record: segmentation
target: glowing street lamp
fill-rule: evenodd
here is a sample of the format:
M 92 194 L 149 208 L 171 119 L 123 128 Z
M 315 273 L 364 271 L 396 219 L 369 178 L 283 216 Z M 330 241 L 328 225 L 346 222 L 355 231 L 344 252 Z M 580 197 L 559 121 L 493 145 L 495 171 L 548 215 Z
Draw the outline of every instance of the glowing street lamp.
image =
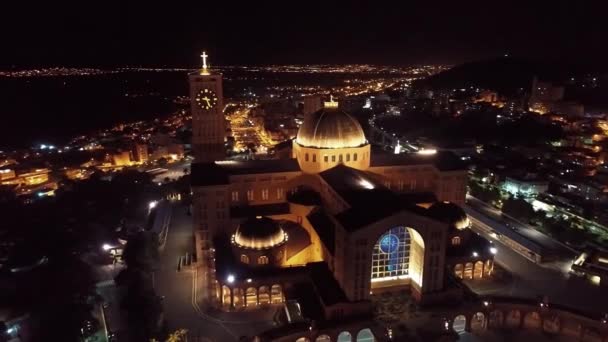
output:
M 106 243 L 105 243 L 102 245 L 102 249 L 105 251 L 107 251 L 113 248 L 112 246 Z
M 227 277 L 227 282 L 231 284 L 234 283 L 235 279 L 235 276 L 233 274 L 229 274 Z

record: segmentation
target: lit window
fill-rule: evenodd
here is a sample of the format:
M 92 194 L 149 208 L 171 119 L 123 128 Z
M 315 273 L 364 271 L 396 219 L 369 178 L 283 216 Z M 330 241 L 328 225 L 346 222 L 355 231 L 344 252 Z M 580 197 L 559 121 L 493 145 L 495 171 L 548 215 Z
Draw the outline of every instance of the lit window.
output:
M 239 199 L 239 195 L 238 191 L 233 191 L 231 197 L 231 198 L 233 202 L 237 202 Z
M 258 264 L 263 265 L 269 264 L 268 263 L 269 261 L 267 256 L 262 256 L 258 257 Z
M 252 190 L 247 190 L 247 200 L 249 201 L 253 201 L 254 199 L 254 191 Z
M 262 192 L 262 200 L 268 200 L 268 199 L 269 195 L 268 197 L 269 192 L 268 189 L 263 189 Z
M 451 241 L 452 245 L 460 245 L 461 241 L 461 238 L 458 236 L 454 236 Z
M 240 259 L 242 263 L 249 264 L 249 258 L 248 256 L 243 254 L 244 255 L 241 255 Z
M 408 275 L 409 269 L 410 243 L 410 235 L 406 227 L 396 227 L 389 230 L 378 239 L 374 247 L 372 258 L 371 276 L 373 281 L 377 281 L 389 279 L 393 277 L 404 276 Z
M 277 188 L 276 191 L 277 191 L 276 193 L 277 199 L 283 199 L 284 193 L 284 192 L 283 188 Z

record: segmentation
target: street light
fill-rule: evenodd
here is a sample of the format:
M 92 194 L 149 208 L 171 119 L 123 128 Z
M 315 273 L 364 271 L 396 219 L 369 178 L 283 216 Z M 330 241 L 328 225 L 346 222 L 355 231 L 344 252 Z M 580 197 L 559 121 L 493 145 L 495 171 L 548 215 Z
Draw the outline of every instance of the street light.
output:
M 158 202 L 156 201 L 153 201 L 149 202 L 149 208 L 150 210 L 155 208 L 156 207 Z
M 231 284 L 235 281 L 235 276 L 231 274 L 230 273 L 227 277 L 227 282 Z
M 113 248 L 112 246 L 106 243 L 105 243 L 102 245 L 102 249 L 105 251 L 107 251 Z
M 497 253 L 497 248 L 493 247 L 490 247 L 490 250 L 491 254 L 496 255 Z

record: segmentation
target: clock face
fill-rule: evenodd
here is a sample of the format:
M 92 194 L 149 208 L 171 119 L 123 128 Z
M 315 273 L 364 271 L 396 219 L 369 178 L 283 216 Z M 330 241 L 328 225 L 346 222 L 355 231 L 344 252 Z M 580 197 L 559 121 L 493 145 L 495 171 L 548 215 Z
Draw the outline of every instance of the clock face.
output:
M 212 90 L 208 89 L 204 88 L 206 89 L 201 89 L 197 94 L 195 100 L 198 106 L 203 109 L 208 110 L 215 107 L 217 105 L 218 99 L 216 95 Z

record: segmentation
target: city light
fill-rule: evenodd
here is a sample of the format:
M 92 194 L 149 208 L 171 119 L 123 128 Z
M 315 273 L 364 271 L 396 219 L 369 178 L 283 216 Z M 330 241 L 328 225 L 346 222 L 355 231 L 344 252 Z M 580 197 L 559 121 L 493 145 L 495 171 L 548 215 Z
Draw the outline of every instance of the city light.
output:
M 106 243 L 105 243 L 102 245 L 102 249 L 105 251 L 107 251 L 113 248 L 112 246 Z
M 361 186 L 366 189 L 370 189 L 369 190 L 376 188 L 375 187 L 372 183 L 365 179 L 360 179 L 358 182 L 360 186 Z
M 157 206 L 158 202 L 156 201 L 153 201 L 149 202 L 149 208 L 150 210 L 155 208 Z
M 229 284 L 230 284 L 234 283 L 235 279 L 235 276 L 233 274 L 229 274 L 227 277 L 227 279 L 226 279 Z
M 480 255 L 476 252 L 474 252 L 472 253 L 473 257 L 477 257 Z
M 422 149 L 416 152 L 419 154 L 422 155 L 433 155 L 437 153 L 437 150 L 435 149 Z
M 497 248 L 493 247 L 490 247 L 490 252 L 494 255 L 498 254 L 497 253 Z

